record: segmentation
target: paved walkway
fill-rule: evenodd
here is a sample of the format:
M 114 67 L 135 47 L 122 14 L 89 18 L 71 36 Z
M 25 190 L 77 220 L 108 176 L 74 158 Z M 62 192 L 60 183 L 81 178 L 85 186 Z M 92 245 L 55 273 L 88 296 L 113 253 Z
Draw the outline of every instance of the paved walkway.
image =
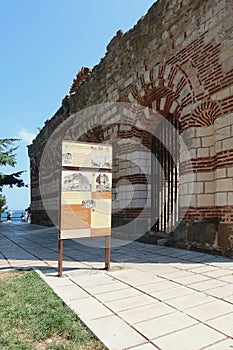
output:
M 111 250 L 111 268 L 108 272 L 104 270 L 104 249 L 89 246 L 72 241 L 64 241 L 64 274 L 62 278 L 57 277 L 57 234 L 55 229 L 27 224 L 0 224 L 0 272 L 10 268 L 35 268 L 41 276 L 53 289 L 79 316 L 86 324 L 110 350 L 150 350 L 154 349 L 171 350 L 195 350 L 199 349 L 218 350 L 233 350 L 233 260 L 211 255 L 154 245 L 132 242 L 126 245 L 116 247 Z

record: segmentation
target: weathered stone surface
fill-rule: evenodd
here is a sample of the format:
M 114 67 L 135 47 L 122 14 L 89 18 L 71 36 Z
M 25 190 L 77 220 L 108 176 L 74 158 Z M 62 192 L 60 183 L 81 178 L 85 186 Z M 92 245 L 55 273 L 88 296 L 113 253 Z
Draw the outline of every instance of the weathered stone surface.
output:
M 75 125 L 69 133 L 69 139 L 97 142 L 120 140 L 120 144 L 125 146 L 123 153 L 127 161 L 114 157 L 113 162 L 113 192 L 115 196 L 118 182 L 123 179 L 131 184 L 132 188 L 126 190 L 124 186 L 119 186 L 118 199 L 114 200 L 114 218 L 124 226 L 123 221 L 132 221 L 146 208 L 143 213 L 144 222 L 134 228 L 134 232 L 125 232 L 126 237 L 132 237 L 141 230 L 143 238 L 151 236 L 145 233 L 150 231 L 146 224 L 154 214 L 148 208 L 158 194 L 151 186 L 151 162 L 143 163 L 144 155 L 136 152 L 126 140 L 133 140 L 149 150 L 151 149 L 151 133 L 158 125 L 149 112 L 134 114 L 135 105 L 129 114 L 112 107 L 100 118 L 102 125 L 92 128 L 98 117 L 95 113 L 90 117 L 86 111 L 89 107 L 106 103 L 121 102 L 150 108 L 162 117 L 171 117 L 179 122 L 180 135 L 183 136 L 187 150 L 181 149 L 180 166 L 180 210 L 183 214 L 183 221 L 176 229 L 172 239 L 173 243 L 194 249 L 201 249 L 221 254 L 231 255 L 231 226 L 233 222 L 233 139 L 233 62 L 232 57 L 233 7 L 231 0 L 158 0 L 129 32 L 118 31 L 107 47 L 107 53 L 92 70 L 87 69 L 72 86 L 72 92 L 63 99 L 61 106 L 52 118 L 46 121 L 44 126 L 29 148 L 32 193 L 31 198 L 33 223 L 52 224 L 45 210 L 45 202 L 50 201 L 57 222 L 57 213 L 59 209 L 57 193 L 58 184 L 54 179 L 53 172 L 46 176 L 46 201 L 41 201 L 44 194 L 39 191 L 40 175 L 40 163 L 44 149 L 54 131 L 58 130 L 62 122 L 69 122 L 71 117 L 76 113 Z M 188 206 L 184 203 L 187 197 L 192 197 Z M 52 163 L 59 164 L 59 160 L 50 159 Z M 215 217 L 220 224 L 213 223 Z M 124 125 L 130 120 L 130 127 Z M 107 128 L 105 122 L 110 124 Z
M 199 243 L 212 245 L 215 243 L 217 234 L 218 227 L 218 223 L 206 222 L 199 222 L 197 223 L 193 223 L 189 224 L 187 235 L 187 240 L 190 242 L 194 242 Z
M 218 234 L 218 245 L 224 249 L 232 251 L 232 255 L 233 253 L 233 224 L 229 224 L 225 223 L 219 225 Z

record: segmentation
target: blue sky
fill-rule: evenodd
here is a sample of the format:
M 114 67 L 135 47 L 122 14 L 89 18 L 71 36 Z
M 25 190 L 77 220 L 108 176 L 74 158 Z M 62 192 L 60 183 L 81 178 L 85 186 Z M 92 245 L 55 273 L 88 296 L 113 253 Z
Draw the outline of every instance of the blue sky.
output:
M 1 120 L 0 138 L 16 137 L 23 139 L 18 143 L 17 158 L 17 166 L 13 169 L 1 168 L 0 171 L 7 172 L 22 170 L 27 170 L 23 177 L 25 182 L 29 184 L 29 160 L 27 154 L 27 146 L 32 138 L 43 125 L 45 121 L 53 116 L 60 106 L 62 100 L 69 91 L 73 79 L 79 69 L 84 66 L 92 67 L 97 64 L 105 54 L 107 45 L 119 29 L 129 30 L 149 9 L 155 0 L 40 0 L 0 0 L 0 35 L 1 51 L 0 80 Z M 29 189 L 6 188 L 3 191 L 7 198 L 9 209 L 25 209 L 30 203 Z

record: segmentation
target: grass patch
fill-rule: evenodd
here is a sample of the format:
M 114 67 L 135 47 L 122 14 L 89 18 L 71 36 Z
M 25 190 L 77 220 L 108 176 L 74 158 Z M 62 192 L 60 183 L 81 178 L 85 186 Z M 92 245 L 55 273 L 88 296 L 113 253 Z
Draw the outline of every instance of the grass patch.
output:
M 84 350 L 101 350 L 106 348 L 85 325 L 77 316 L 73 311 L 69 309 L 53 291 L 35 272 L 11 271 L 12 272 L 0 273 L 0 350 Z

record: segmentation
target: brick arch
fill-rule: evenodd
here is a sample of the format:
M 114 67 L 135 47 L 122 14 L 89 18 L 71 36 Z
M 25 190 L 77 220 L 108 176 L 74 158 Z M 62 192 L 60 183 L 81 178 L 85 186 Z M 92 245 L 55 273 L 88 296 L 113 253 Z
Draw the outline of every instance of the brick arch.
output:
M 198 105 L 194 110 L 191 115 L 191 117 L 189 121 L 189 127 L 200 127 L 213 125 L 215 120 L 216 119 L 221 116 L 221 110 L 219 106 L 216 102 L 212 101 L 204 101 Z
M 159 123 L 160 120 L 157 116 L 158 114 L 165 117 L 180 133 L 184 130 L 186 121 L 190 118 L 191 114 L 192 108 L 196 100 L 195 93 L 190 80 L 187 74 L 180 67 L 171 65 L 164 65 L 155 67 L 141 75 L 136 84 L 131 86 L 131 89 L 128 88 L 128 101 L 132 103 L 137 103 L 152 109 L 155 113 L 155 117 L 153 121 L 153 113 L 143 113 L 138 119 L 144 128 L 147 124 L 147 116 L 148 118 L 148 125 L 155 126 L 154 121 Z M 164 192 L 161 192 L 158 186 L 160 181 L 151 180 L 151 194 L 152 218 L 157 211 L 159 207 L 163 206 L 163 214 L 161 214 L 153 227 L 154 232 L 164 232 L 165 235 L 167 229 L 173 229 L 178 219 L 178 213 L 176 209 L 178 194 L 179 182 L 178 178 L 180 162 L 177 158 L 173 158 L 174 154 L 169 151 L 174 148 L 174 140 L 171 136 L 168 128 L 165 135 L 169 135 L 169 145 L 162 131 L 160 141 L 155 137 L 151 137 L 151 150 L 156 156 L 152 157 L 151 172 L 151 179 L 155 179 L 159 172 L 159 164 L 163 164 L 167 177 Z M 166 151 L 160 152 L 157 155 L 155 151 L 161 149 L 161 145 L 166 145 Z M 166 200 L 164 204 L 161 197 L 161 193 L 166 193 Z M 174 149 L 181 147 L 178 142 Z M 164 127 L 162 122 L 161 127 Z M 155 163 L 152 162 L 156 159 Z
M 182 130 L 183 119 L 186 119 L 190 117 L 190 113 L 186 113 L 190 109 L 190 105 L 194 103 L 195 99 L 195 94 L 190 79 L 184 70 L 180 67 L 173 65 L 166 64 L 164 65 L 156 66 L 149 70 L 145 71 L 145 73 L 140 76 L 137 83 L 130 88 L 128 92 L 127 100 L 132 103 L 138 103 L 144 106 L 151 106 L 152 109 L 163 115 L 171 114 L 181 122 L 181 126 Z

